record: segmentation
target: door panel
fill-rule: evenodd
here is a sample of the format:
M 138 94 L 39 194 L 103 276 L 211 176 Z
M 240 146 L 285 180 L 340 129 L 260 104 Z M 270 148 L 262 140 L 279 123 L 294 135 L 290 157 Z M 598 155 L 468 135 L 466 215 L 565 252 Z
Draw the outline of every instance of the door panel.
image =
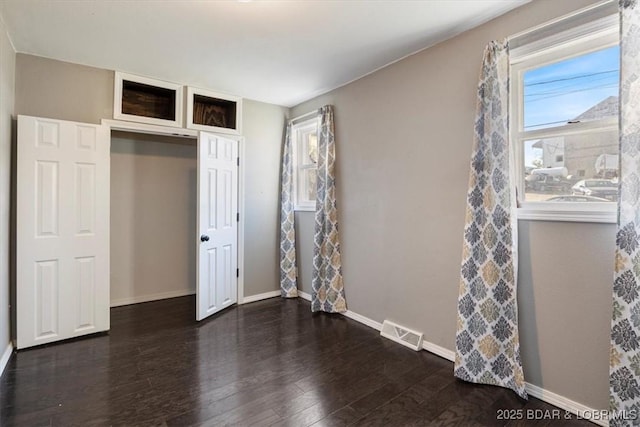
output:
M 74 332 L 79 332 L 83 330 L 90 329 L 95 327 L 95 319 L 94 315 L 95 309 L 94 305 L 95 295 L 95 283 L 96 279 L 95 272 L 95 257 L 79 257 L 75 259 L 75 272 L 74 283 L 76 287 L 75 292 L 78 296 L 78 306 L 77 308 Z
M 75 215 L 75 222 L 74 227 L 76 235 L 90 235 L 94 233 L 95 213 L 96 204 L 95 201 L 96 196 L 95 173 L 96 168 L 94 164 L 89 164 L 75 163 L 75 206 L 76 210 Z
M 208 222 L 206 227 L 206 231 L 211 232 L 215 231 L 217 227 L 217 172 L 219 171 L 215 170 L 207 170 L 208 179 L 207 198 L 208 202 L 207 203 L 208 218 Z
M 224 303 L 231 299 L 231 294 L 233 283 L 231 279 L 234 275 L 233 262 L 233 253 L 234 249 L 232 245 L 226 245 L 222 247 L 223 251 L 224 265 L 224 283 L 221 289 L 221 301 Z
M 41 339 L 54 338 L 58 336 L 59 326 L 59 275 L 58 260 L 37 261 L 35 264 L 36 268 L 35 295 L 35 304 L 36 324 L 35 339 Z
M 59 205 L 58 191 L 59 185 L 59 166 L 58 162 L 44 161 L 37 161 L 35 190 L 37 201 L 36 211 L 37 219 L 37 237 L 58 236 L 59 223 L 58 219 Z
M 237 302 L 237 279 L 238 225 L 236 217 L 238 210 L 238 141 L 230 138 L 204 132 L 200 132 L 198 143 L 198 255 L 198 273 L 196 319 L 201 320 Z
M 109 205 L 110 141 L 109 130 L 103 126 L 24 116 L 18 116 L 16 251 L 17 300 L 17 348 L 23 348 L 65 339 L 109 329 Z

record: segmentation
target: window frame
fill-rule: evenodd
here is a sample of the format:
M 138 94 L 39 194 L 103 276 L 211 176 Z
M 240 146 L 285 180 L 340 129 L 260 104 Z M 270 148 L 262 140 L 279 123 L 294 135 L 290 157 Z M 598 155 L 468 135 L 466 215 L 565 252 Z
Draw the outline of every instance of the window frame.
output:
M 520 190 L 525 188 L 524 142 L 528 140 L 568 136 L 580 133 L 618 130 L 618 118 L 612 117 L 592 121 L 567 124 L 541 129 L 524 131 L 524 73 L 530 70 L 611 47 L 619 44 L 619 15 L 609 15 L 551 35 L 513 49 L 510 53 L 510 115 L 511 119 L 510 136 L 513 157 L 515 184 L 520 198 Z M 599 202 L 530 202 L 519 200 L 517 215 L 518 219 L 532 220 L 617 223 L 617 203 Z
M 304 151 L 300 145 L 304 142 L 301 138 L 302 134 L 306 133 L 310 129 L 315 128 L 317 136 L 319 131 L 319 115 L 299 121 L 294 121 L 291 126 L 293 173 L 293 187 L 292 185 L 294 211 L 316 211 L 316 200 L 299 200 L 299 180 L 300 176 L 304 171 L 311 170 L 317 170 L 317 166 L 312 163 L 304 163 L 301 157 Z

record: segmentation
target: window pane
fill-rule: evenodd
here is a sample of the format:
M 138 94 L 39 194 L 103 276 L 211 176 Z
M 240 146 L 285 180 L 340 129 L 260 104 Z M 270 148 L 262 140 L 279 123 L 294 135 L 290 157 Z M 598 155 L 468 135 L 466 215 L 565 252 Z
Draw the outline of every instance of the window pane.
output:
M 300 154 L 300 166 L 311 166 L 315 167 L 318 162 L 318 136 L 315 130 L 312 132 L 307 132 L 302 135 L 300 147 L 301 147 Z
M 307 191 L 306 198 L 307 200 L 315 202 L 316 198 L 317 190 L 316 182 L 317 176 L 317 169 L 306 169 L 305 174 L 307 187 Z
M 317 164 L 318 157 L 317 138 L 317 134 L 314 132 L 305 135 L 303 150 L 303 156 L 302 161 L 303 165 L 313 165 Z
M 525 171 L 525 201 L 581 202 L 616 201 L 618 192 L 618 130 L 595 131 L 561 137 L 555 137 L 524 141 Z
M 524 72 L 524 131 L 565 125 L 569 123 L 590 121 L 618 115 L 619 59 L 619 45 L 558 62 Z
M 301 122 L 293 124 L 292 128 L 294 148 L 294 163 L 293 167 L 296 172 L 295 183 L 296 187 L 293 199 L 295 208 L 304 210 L 315 207 L 316 195 L 316 166 L 318 159 L 318 120 L 315 116 L 314 118 Z
M 315 203 L 316 197 L 316 188 L 317 168 L 309 168 L 307 169 L 300 169 L 298 175 L 298 185 L 297 189 L 298 195 L 298 203 L 304 203 L 311 202 Z

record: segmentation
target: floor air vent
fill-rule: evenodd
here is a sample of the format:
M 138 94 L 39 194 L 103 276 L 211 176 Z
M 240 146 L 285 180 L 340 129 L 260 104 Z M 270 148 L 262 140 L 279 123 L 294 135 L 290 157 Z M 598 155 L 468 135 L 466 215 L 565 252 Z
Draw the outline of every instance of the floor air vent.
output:
M 392 340 L 417 351 L 422 348 L 423 334 L 403 327 L 387 320 L 385 320 L 382 325 L 381 334 L 382 336 Z

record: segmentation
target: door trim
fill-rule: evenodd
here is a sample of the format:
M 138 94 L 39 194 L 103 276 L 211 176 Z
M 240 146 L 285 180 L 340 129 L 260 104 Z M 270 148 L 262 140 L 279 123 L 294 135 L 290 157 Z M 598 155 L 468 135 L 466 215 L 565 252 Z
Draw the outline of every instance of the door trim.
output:
M 244 247 L 245 213 L 245 140 L 244 136 L 232 135 L 206 131 L 209 133 L 217 135 L 223 138 L 234 140 L 238 142 L 238 153 L 240 160 L 238 171 L 238 208 L 240 215 L 238 226 L 238 252 L 237 257 L 238 261 L 239 276 L 237 279 L 237 304 L 240 305 L 244 303 Z M 102 119 L 101 124 L 107 127 L 110 131 L 125 131 L 134 133 L 160 135 L 180 137 L 197 140 L 199 132 L 195 130 L 175 127 L 154 125 L 106 119 Z
M 238 154 L 239 158 L 238 177 L 238 208 L 239 212 L 238 235 L 238 255 L 237 262 L 239 271 L 239 275 L 237 279 L 237 305 L 241 305 L 244 304 L 244 271 L 244 240 L 245 208 L 245 201 L 244 197 L 245 191 L 245 144 L 244 137 L 239 137 L 238 142 Z

